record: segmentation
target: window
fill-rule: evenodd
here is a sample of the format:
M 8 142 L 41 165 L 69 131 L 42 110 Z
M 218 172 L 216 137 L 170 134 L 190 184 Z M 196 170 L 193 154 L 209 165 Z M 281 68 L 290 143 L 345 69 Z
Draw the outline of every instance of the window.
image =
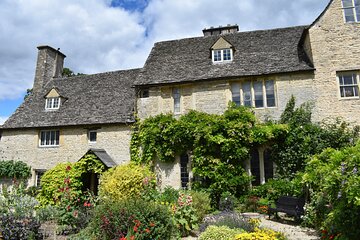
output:
M 344 12 L 345 22 L 360 22 L 360 0 L 342 0 L 342 4 Z
M 249 81 L 241 83 L 233 83 L 231 87 L 232 89 L 232 99 L 237 105 L 241 105 L 249 107 L 261 108 L 270 107 L 276 107 L 275 93 L 274 80 L 266 80 L 264 81 Z
M 358 82 L 358 77 L 356 73 L 352 73 L 348 72 L 350 73 L 339 73 L 338 76 L 340 90 L 340 94 L 341 98 L 348 98 L 355 97 L 359 97 Z
M 173 91 L 174 107 L 174 113 L 180 113 L 181 109 L 180 104 L 181 95 L 180 94 L 180 89 L 178 88 L 174 88 Z
M 232 61 L 232 58 L 233 54 L 232 49 L 222 49 L 220 50 L 214 50 L 212 51 L 213 55 L 213 62 L 216 63 L 227 61 Z
M 40 187 L 41 185 L 41 179 L 44 174 L 47 171 L 43 169 L 37 169 L 39 170 L 35 170 L 35 185 L 36 187 Z
M 59 146 L 59 130 L 47 130 L 45 131 L 40 131 L 40 146 L 42 147 L 46 147 Z
M 59 109 L 60 105 L 60 98 L 58 97 L 54 97 L 56 98 L 47 98 L 46 101 L 45 109 Z
M 88 137 L 89 143 L 96 143 L 97 139 L 97 131 L 95 130 L 90 130 L 88 133 Z
M 149 89 L 144 89 L 140 91 L 140 98 L 148 98 L 149 96 Z
M 181 185 L 182 189 L 186 189 L 188 188 L 189 180 L 189 175 L 188 168 L 189 158 L 187 154 L 185 154 L 180 156 L 180 167 L 181 181 Z

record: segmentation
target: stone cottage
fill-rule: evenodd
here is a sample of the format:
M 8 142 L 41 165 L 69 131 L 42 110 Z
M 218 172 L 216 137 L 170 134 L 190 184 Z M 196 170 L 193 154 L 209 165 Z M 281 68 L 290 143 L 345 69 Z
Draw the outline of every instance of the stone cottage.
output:
M 313 114 L 315 122 L 327 118 L 341 117 L 347 121 L 360 124 L 360 100 L 359 96 L 360 64 L 357 60 L 360 56 L 360 0 L 331 0 L 323 12 L 311 25 L 247 32 L 241 32 L 237 25 L 204 29 L 204 36 L 156 43 L 153 48 L 143 68 L 138 69 L 64 78 L 60 76 L 65 55 L 51 47 L 45 46 L 38 47 L 39 52 L 34 84 L 34 92 L 1 127 L 0 160 L 21 160 L 31 165 L 34 172 L 32 183 L 36 183 L 37 176 L 59 162 L 76 161 L 91 149 L 106 156 L 109 166 L 122 163 L 129 160 L 129 142 L 131 135 L 130 127 L 134 120 L 134 113 L 142 119 L 161 113 L 171 112 L 175 115 L 181 115 L 192 109 L 211 113 L 222 114 L 231 100 L 237 104 L 252 107 L 260 119 L 270 118 L 275 119 L 279 117 L 290 97 L 294 94 L 299 104 L 311 100 L 314 104 Z M 191 156 L 179 156 L 175 164 L 168 165 L 162 164 L 157 165 L 163 184 L 178 187 L 184 186 L 188 182 Z M 258 182 L 263 183 L 272 176 L 273 164 L 269 162 L 266 149 L 260 148 L 253 159 L 247 163 L 248 172 L 256 176 Z

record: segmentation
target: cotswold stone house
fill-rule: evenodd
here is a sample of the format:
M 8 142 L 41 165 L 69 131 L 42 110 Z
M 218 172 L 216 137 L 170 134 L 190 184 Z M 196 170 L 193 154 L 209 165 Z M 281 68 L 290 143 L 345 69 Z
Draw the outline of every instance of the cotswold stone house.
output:
M 359 96 L 360 64 L 360 0 L 331 0 L 323 12 L 311 25 L 259 31 L 241 32 L 237 25 L 204 29 L 204 36 L 156 43 L 153 48 L 143 68 L 138 69 L 64 78 L 60 76 L 65 55 L 51 47 L 45 46 L 38 47 L 39 51 L 33 93 L 1 127 L 0 160 L 22 160 L 31 165 L 34 171 L 32 182 L 34 184 L 43 171 L 52 167 L 59 162 L 76 161 L 91 149 L 110 166 L 129 161 L 129 141 L 135 112 L 141 119 L 161 113 L 171 112 L 175 115 L 181 115 L 192 109 L 217 114 L 223 113 L 229 101 L 233 101 L 237 104 L 252 107 L 260 119 L 270 118 L 275 119 L 279 117 L 290 97 L 294 95 L 299 103 L 310 101 L 314 102 L 313 120 L 318 121 L 327 118 L 341 117 L 348 122 L 360 123 L 360 100 Z M 158 174 L 162 184 L 177 187 L 185 186 L 189 179 L 189 174 L 191 156 L 178 156 L 175 164 L 157 164 Z M 247 163 L 247 170 L 256 177 L 258 183 L 263 183 L 273 175 L 274 167 L 268 158 L 266 148 L 260 148 Z

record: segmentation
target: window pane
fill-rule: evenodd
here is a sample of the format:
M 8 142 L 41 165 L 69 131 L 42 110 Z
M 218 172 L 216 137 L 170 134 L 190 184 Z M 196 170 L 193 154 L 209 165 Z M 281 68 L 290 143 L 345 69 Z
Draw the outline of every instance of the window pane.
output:
M 250 82 L 245 82 L 247 83 L 243 83 L 242 87 L 243 93 L 243 98 L 244 106 L 248 106 L 251 107 L 252 105 L 251 89 L 251 85 Z
M 45 132 L 42 131 L 40 134 L 41 135 L 40 138 L 41 143 L 40 144 L 41 146 L 45 145 Z
M 355 8 L 356 12 L 357 22 L 360 22 L 360 5 Z
M 274 81 L 272 80 L 270 80 L 265 82 L 266 91 L 267 107 L 274 107 L 275 105 L 275 98 Z
M 232 100 L 235 104 L 239 106 L 240 104 L 240 84 L 236 83 L 237 84 L 232 84 Z
M 231 50 L 229 49 L 224 49 L 223 52 L 223 59 L 224 61 L 229 60 L 231 60 Z
M 348 8 L 350 9 L 344 9 L 345 14 L 345 18 L 346 22 L 354 22 L 355 20 L 354 13 L 354 9 L 352 8 Z
M 254 82 L 254 83 L 253 87 L 254 85 L 255 102 L 255 107 L 258 108 L 264 107 L 263 94 L 263 83 L 261 82 Z
M 181 185 L 183 189 L 187 189 L 189 181 L 189 173 L 187 167 L 189 160 L 188 156 L 187 154 L 180 156 L 180 165 L 181 181 Z
M 341 92 L 341 97 L 353 97 L 358 96 L 358 88 L 355 86 L 350 86 L 348 87 L 342 87 L 340 88 Z
M 352 0 L 342 0 L 343 6 L 344 8 L 348 7 L 352 7 L 353 5 L 353 4 Z
M 50 143 L 50 133 L 51 132 L 47 131 L 45 133 L 45 145 L 49 145 Z
M 58 145 L 59 145 L 59 131 L 55 131 L 55 136 L 56 134 L 55 139 L 55 144 Z
M 53 108 L 58 108 L 59 106 L 59 98 L 54 98 L 53 101 Z
M 50 145 L 55 145 L 55 132 L 53 131 L 48 132 L 50 133 Z
M 46 108 L 51 108 L 52 99 L 46 99 Z
M 343 75 L 343 79 L 344 85 L 351 85 L 355 84 L 356 79 L 355 79 L 354 75 Z
M 214 61 L 216 62 L 217 61 L 221 61 L 221 50 L 214 50 Z
M 89 134 L 89 141 L 92 142 L 96 142 L 97 138 L 97 132 L 95 131 L 90 131 Z
M 175 113 L 179 113 L 180 111 L 180 90 L 178 88 L 174 88 L 176 89 L 173 89 L 173 93 L 174 105 L 174 111 Z
M 360 0 L 355 0 L 354 3 L 355 1 L 355 6 L 360 6 Z

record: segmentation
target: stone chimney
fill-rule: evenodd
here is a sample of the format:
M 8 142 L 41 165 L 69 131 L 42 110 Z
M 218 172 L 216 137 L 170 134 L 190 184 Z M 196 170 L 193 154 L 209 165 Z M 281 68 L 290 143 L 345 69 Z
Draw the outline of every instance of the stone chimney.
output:
M 35 77 L 33 87 L 33 92 L 40 92 L 45 85 L 53 78 L 61 77 L 63 69 L 63 66 L 65 55 L 59 51 L 49 46 L 38 46 L 38 54 L 36 68 Z
M 203 29 L 202 31 L 203 31 L 204 36 L 219 35 L 227 34 L 231 33 L 235 33 L 239 31 L 239 26 L 237 24 L 233 25 L 228 24 L 227 26 L 212 27 Z

